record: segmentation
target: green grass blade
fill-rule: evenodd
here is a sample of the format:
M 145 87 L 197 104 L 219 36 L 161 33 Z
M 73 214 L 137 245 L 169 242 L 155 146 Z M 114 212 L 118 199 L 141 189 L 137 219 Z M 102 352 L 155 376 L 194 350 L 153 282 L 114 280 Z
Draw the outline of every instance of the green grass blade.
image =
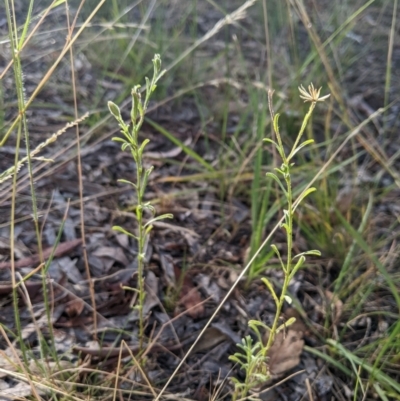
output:
M 189 156 L 205 167 L 208 171 L 213 172 L 215 171 L 214 167 L 208 163 L 199 155 L 194 151 L 188 147 L 182 142 L 178 139 L 170 132 L 157 123 L 146 117 L 145 121 L 162 134 L 173 143 L 178 146 Z
M 358 357 L 342 345 L 336 341 L 332 339 L 328 339 L 327 343 L 337 350 L 338 352 L 352 363 L 354 363 L 360 366 L 364 369 L 376 380 L 381 384 L 387 386 L 397 391 L 400 397 L 400 384 L 384 373 L 380 370 L 374 368 L 364 360 Z
M 320 358 L 341 371 L 345 374 L 350 377 L 352 373 L 349 369 L 337 360 L 315 348 L 304 345 L 304 350 Z
M 400 294 L 393 281 L 386 269 L 376 256 L 372 251 L 369 246 L 362 237 L 358 231 L 353 228 L 343 216 L 340 211 L 335 208 L 336 215 L 345 228 L 356 242 L 360 248 L 364 251 L 376 266 L 381 274 L 385 279 L 396 301 L 399 313 L 400 313 Z
M 335 286 L 334 292 L 337 293 L 343 284 L 343 279 L 348 275 L 348 269 L 351 264 L 352 259 L 356 250 L 357 240 L 353 237 L 354 238 L 352 243 L 341 268 L 339 275 L 336 281 Z M 364 231 L 370 216 L 372 210 L 373 202 L 373 197 L 371 193 L 370 195 L 367 207 L 362 219 L 361 223 L 357 231 L 361 238 L 361 236 Z
M 20 49 L 25 40 L 31 20 L 33 6 L 34 0 L 31 0 L 29 5 L 28 12 L 26 19 L 21 36 L 18 43 L 18 49 Z

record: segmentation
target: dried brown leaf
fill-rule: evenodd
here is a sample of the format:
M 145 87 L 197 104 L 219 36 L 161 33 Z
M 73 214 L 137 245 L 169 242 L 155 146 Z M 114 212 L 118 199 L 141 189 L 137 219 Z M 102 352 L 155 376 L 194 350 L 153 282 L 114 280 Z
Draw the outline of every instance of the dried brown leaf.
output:
M 194 285 L 192 279 L 185 273 L 181 290 L 179 296 L 179 304 L 183 305 L 187 311 L 187 314 L 194 319 L 201 317 L 204 313 L 204 307 L 201 296 L 198 290 Z M 175 274 L 177 282 L 179 282 L 179 278 L 182 273 L 178 267 L 174 266 Z
M 75 297 L 69 297 L 71 298 L 67 305 L 65 309 L 65 311 L 69 317 L 73 317 L 80 316 L 83 310 L 85 305 L 83 300 L 79 298 Z
M 193 352 L 199 352 L 206 351 L 213 348 L 223 341 L 227 339 L 227 336 L 223 333 L 217 328 L 213 327 L 209 327 L 205 332 L 200 339 L 196 344 L 193 350 Z
M 73 240 L 61 243 L 57 246 L 54 252 L 54 259 L 68 253 L 70 251 L 82 243 L 82 239 Z M 19 260 L 14 263 L 15 268 L 20 268 L 30 266 L 39 263 L 40 259 L 40 256 L 36 254 Z M 53 252 L 53 247 L 49 247 L 43 251 L 43 259 L 47 259 Z M 11 268 L 11 262 L 2 262 L 0 265 L 0 269 L 7 269 Z
M 269 370 L 273 379 L 279 378 L 279 377 L 299 364 L 300 360 L 300 356 L 302 352 L 304 344 L 303 335 L 303 331 L 296 331 L 289 328 L 286 332 L 284 330 L 278 333 L 272 346 L 268 354 L 269 358 Z

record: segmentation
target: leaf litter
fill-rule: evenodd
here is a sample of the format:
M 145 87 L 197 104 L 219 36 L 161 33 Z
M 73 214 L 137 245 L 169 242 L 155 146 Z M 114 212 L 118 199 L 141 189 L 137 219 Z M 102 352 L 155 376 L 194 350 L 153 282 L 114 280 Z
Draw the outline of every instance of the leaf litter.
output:
M 135 303 L 135 295 L 128 287 L 135 288 L 137 266 L 135 245 L 128 236 L 111 231 L 116 223 L 135 231 L 132 216 L 133 192 L 116 180 L 134 173 L 134 164 L 109 140 L 85 145 L 82 154 L 84 189 L 86 238 L 93 283 L 95 287 L 98 324 L 95 334 L 89 295 L 89 280 L 85 272 L 81 246 L 76 161 L 72 151 L 67 151 L 71 137 L 56 143 L 56 150 L 43 150 L 47 157 L 59 154 L 51 170 L 38 169 L 36 187 L 40 201 L 40 211 L 44 216 L 43 259 L 54 258 L 47 272 L 46 290 L 52 298 L 51 323 L 54 333 L 50 336 L 47 318 L 43 304 L 42 282 L 37 273 L 40 260 L 30 217 L 26 211 L 30 202 L 25 170 L 21 171 L 16 208 L 17 220 L 14 243 L 15 266 L 25 280 L 19 291 L 22 334 L 34 359 L 40 363 L 39 333 L 50 343 L 54 341 L 57 352 L 63 357 L 61 369 L 83 366 L 110 372 L 117 367 L 120 351 L 127 360 L 138 351 Z M 180 147 L 173 146 L 147 125 L 144 134 L 152 140 L 146 159 L 157 166 L 148 198 L 156 201 L 161 213 L 170 212 L 175 215 L 174 221 L 154 223 L 155 230 L 147 249 L 146 299 L 145 310 L 148 317 L 148 376 L 161 381 L 170 376 L 182 355 L 190 346 L 211 315 L 216 305 L 231 287 L 243 265 L 252 230 L 250 206 L 242 198 L 219 199 L 217 183 L 180 179 L 198 171 L 196 165 L 185 157 Z M 299 400 L 306 394 L 306 380 L 312 380 L 316 399 L 330 399 L 335 382 L 322 360 L 304 352 L 304 343 L 316 347 L 327 314 L 332 317 L 332 324 L 340 326 L 348 314 L 345 303 L 329 289 L 327 281 L 321 286 L 312 273 L 300 273 L 296 279 L 299 284 L 291 293 L 312 330 L 302 324 L 300 315 L 296 315 L 297 322 L 279 333 L 269 354 L 271 374 L 275 380 L 295 372 L 302 372 L 268 393 L 272 399 Z M 243 286 L 228 300 L 221 313 L 197 345 L 185 368 L 172 383 L 171 391 L 196 399 L 208 399 L 211 393 L 231 371 L 232 366 L 226 357 L 236 350 L 235 344 L 248 332 L 247 323 L 249 318 L 259 317 L 268 323 L 274 312 L 273 301 L 264 288 L 255 281 L 246 292 Z M 196 150 L 205 160 L 215 161 L 217 151 L 193 133 L 201 132 L 202 125 L 193 100 L 184 98 L 178 110 L 167 104 L 150 117 L 160 121 L 186 145 Z M 11 294 L 9 231 L 10 187 L 3 187 L 0 197 L 1 217 L 0 242 L 0 323 L 15 333 Z M 69 76 L 68 68 L 64 66 L 53 83 L 45 87 L 38 100 L 56 103 L 60 110 L 37 109 L 29 118 L 33 143 L 41 144 L 43 132 L 50 134 L 63 127 L 58 122 L 72 99 L 60 99 L 56 90 Z M 363 316 L 352 320 L 352 328 L 363 344 L 368 342 L 372 334 L 383 337 L 389 322 L 380 317 L 379 322 Z M 31 388 L 16 377 L 2 374 L 0 378 L 0 395 L 7 400 L 31 395 Z M 14 372 L 20 357 L 17 342 L 11 337 L 11 348 L 4 337 L 0 339 L 0 368 Z M 79 89 L 85 96 L 95 90 L 97 76 L 90 62 L 81 54 L 78 61 L 81 77 Z M 36 59 L 34 46 L 26 56 L 33 60 L 25 72 L 27 93 L 35 88 L 40 79 L 37 72 L 45 69 L 43 59 Z M 387 218 L 387 208 L 396 213 L 396 192 L 390 191 L 381 207 L 382 219 Z M 343 190 L 336 202 L 339 209 L 345 211 L 353 201 L 353 195 Z M 108 98 L 114 98 L 120 87 L 103 80 Z M 54 247 L 58 229 L 64 220 L 61 243 Z M 235 132 L 237 119 L 228 120 L 227 132 Z M 370 301 L 367 306 L 372 313 L 379 310 L 378 301 Z M 208 99 L 219 94 L 211 88 L 203 88 Z M 210 125 L 210 138 L 218 136 L 218 125 Z M 363 111 L 370 112 L 364 95 L 362 99 Z M 279 273 L 271 272 L 268 276 L 279 282 Z M 8 168 L 9 159 L 4 158 L 1 169 Z M 391 310 L 390 301 L 382 300 L 386 309 Z M 55 40 L 61 46 L 63 38 L 55 36 Z M 180 165 L 167 162 L 173 157 Z M 27 296 L 33 305 L 29 311 Z M 285 318 L 293 313 L 287 308 Z M 51 371 L 53 361 L 46 361 Z M 82 135 L 89 130 L 81 126 Z M 68 202 L 68 214 L 63 221 Z M 213 18 L 205 18 L 204 25 Z M 102 341 L 93 341 L 94 335 Z M 7 156 L 7 149 L 0 149 Z

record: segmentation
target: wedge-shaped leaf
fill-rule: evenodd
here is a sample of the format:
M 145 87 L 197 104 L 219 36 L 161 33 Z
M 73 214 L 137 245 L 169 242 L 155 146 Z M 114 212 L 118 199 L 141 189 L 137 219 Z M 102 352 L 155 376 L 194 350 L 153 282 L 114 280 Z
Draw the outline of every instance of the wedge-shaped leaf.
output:
M 121 122 L 122 120 L 122 119 L 119 107 L 114 103 L 112 101 L 108 101 L 108 103 L 107 104 L 110 112 L 117 120 L 117 121 Z
M 270 172 L 266 173 L 266 176 L 271 178 L 278 183 L 278 184 L 284 193 L 286 198 L 288 197 L 288 194 L 285 188 L 282 183 L 276 175 Z

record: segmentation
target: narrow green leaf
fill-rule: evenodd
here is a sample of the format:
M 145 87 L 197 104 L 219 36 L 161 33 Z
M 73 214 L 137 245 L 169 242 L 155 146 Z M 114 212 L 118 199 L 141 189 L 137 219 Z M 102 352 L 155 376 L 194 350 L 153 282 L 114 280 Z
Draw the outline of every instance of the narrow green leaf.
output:
M 118 179 L 118 183 L 119 182 L 133 186 L 136 190 L 137 186 L 137 185 L 130 181 L 125 179 Z
M 271 282 L 265 277 L 262 277 L 261 279 L 265 285 L 266 285 L 270 292 L 274 300 L 277 307 L 278 307 L 279 303 L 279 300 L 275 292 Z M 278 253 L 278 257 L 280 258 L 280 256 Z M 283 264 L 283 262 L 280 263 Z
M 118 231 L 119 232 L 127 235 L 138 240 L 138 237 L 126 230 L 120 226 L 114 226 L 111 228 L 115 231 Z
M 288 160 L 292 159 L 295 154 L 304 147 L 310 144 L 314 143 L 314 141 L 313 139 L 309 139 L 300 144 L 296 149 L 292 150 L 289 157 L 288 156 Z
M 149 226 L 147 225 L 152 224 L 157 221 L 163 220 L 168 218 L 172 219 L 173 217 L 173 215 L 171 214 L 162 214 L 164 215 L 157 216 L 151 219 L 147 222 L 145 223 L 144 227 Z
M 296 321 L 296 318 L 292 317 L 291 317 L 283 324 L 278 327 L 276 331 L 276 334 L 283 330 L 287 328 L 291 325 Z
M 65 3 L 66 0 L 57 0 L 52 6 L 52 8 L 54 8 L 64 3 Z
M 290 281 L 293 278 L 296 273 L 303 265 L 306 259 L 304 256 L 300 256 L 300 257 L 296 264 L 290 273 Z
M 304 255 L 305 256 L 312 255 L 317 256 L 321 256 L 321 252 L 318 250 L 308 250 L 310 251 L 303 252 L 301 253 L 296 255 L 293 259 L 297 258 Z
M 278 133 L 279 133 L 279 120 L 280 114 L 278 113 L 276 114 L 275 115 L 273 121 L 273 127 L 275 132 Z
M 268 326 L 264 323 L 258 320 L 249 320 L 248 324 L 249 326 L 251 325 L 255 327 L 262 327 L 270 331 L 271 331 L 270 327 Z
M 275 167 L 274 170 L 278 172 L 284 176 L 285 176 L 285 172 L 279 168 Z
M 267 177 L 271 178 L 276 182 L 277 182 L 281 189 L 284 193 L 286 198 L 288 197 L 288 194 L 285 188 L 282 183 L 276 175 L 270 172 L 267 172 L 266 175 Z
M 139 293 L 139 290 L 135 288 L 127 286 L 122 286 L 122 289 L 129 291 L 130 291 L 134 292 Z M 133 307 L 136 308 L 138 308 L 138 306 Z
M 400 394 L 400 383 L 399 383 L 384 373 L 379 369 L 375 369 L 364 359 L 358 357 L 350 351 L 337 341 L 329 338 L 326 342 L 333 347 L 342 355 L 350 361 L 356 364 L 361 367 L 369 373 L 370 377 L 378 381 L 383 385 L 388 386 L 394 389 Z
M 301 194 L 300 195 L 297 202 L 296 203 L 296 207 L 295 205 L 294 209 L 310 194 L 316 191 L 316 188 L 312 187 L 306 190 Z
M 284 223 L 280 226 L 283 228 L 284 228 L 287 233 L 290 233 L 291 231 L 289 225 L 286 223 Z
M 360 248 L 366 253 L 378 269 L 380 273 L 384 278 L 389 287 L 396 302 L 398 311 L 396 312 L 398 313 L 400 309 L 400 293 L 393 279 L 383 264 L 377 256 L 374 250 L 372 250 L 370 244 L 367 243 L 359 232 L 352 227 L 339 211 L 335 208 L 336 215 L 337 215 L 341 223 L 355 241 Z
M 240 365 L 242 364 L 242 361 L 235 355 L 231 355 L 227 358 L 230 360 Z M 230 379 L 234 379 L 233 377 Z M 236 378 L 235 380 L 237 380 Z
M 131 115 L 130 113 L 132 124 L 135 126 L 139 111 L 140 95 L 140 85 L 136 85 L 132 88 L 131 93 L 132 102 L 131 111 Z
M 142 156 L 142 154 L 146 145 L 151 141 L 149 139 L 145 139 L 140 146 L 138 150 L 138 154 L 141 156 Z
M 165 129 L 161 126 L 150 119 L 146 117 L 146 121 L 154 128 L 162 134 L 173 143 L 181 148 L 187 155 L 191 157 L 199 163 L 209 171 L 215 172 L 215 168 L 194 151 L 188 147 L 182 142 L 178 139 L 170 132 Z
M 156 53 L 153 58 L 152 60 L 154 68 L 154 75 L 156 76 L 158 75 L 160 70 L 161 70 L 161 63 L 162 65 L 160 54 Z
M 383 401 L 389 401 L 389 400 L 386 395 L 384 391 L 379 385 L 378 383 L 374 383 L 373 385 L 375 390 L 382 400 Z
M 280 151 L 279 145 L 276 142 L 271 139 L 267 138 L 264 138 L 263 141 L 269 143 L 273 144 L 280 154 L 281 149 Z
M 118 137 L 114 137 L 113 136 L 112 141 L 124 143 L 126 142 L 126 140 L 122 138 Z
M 339 363 L 338 358 L 334 358 L 330 356 L 325 352 L 320 352 L 317 348 L 304 345 L 304 350 L 311 354 L 315 355 L 322 360 L 325 361 L 344 373 L 347 377 L 351 377 L 352 376 L 352 372 L 344 365 L 340 362 Z
M 271 247 L 273 251 L 277 256 L 280 262 L 281 266 L 284 272 L 285 271 L 286 273 L 286 269 L 285 264 L 284 264 L 279 251 L 275 244 L 271 244 Z

